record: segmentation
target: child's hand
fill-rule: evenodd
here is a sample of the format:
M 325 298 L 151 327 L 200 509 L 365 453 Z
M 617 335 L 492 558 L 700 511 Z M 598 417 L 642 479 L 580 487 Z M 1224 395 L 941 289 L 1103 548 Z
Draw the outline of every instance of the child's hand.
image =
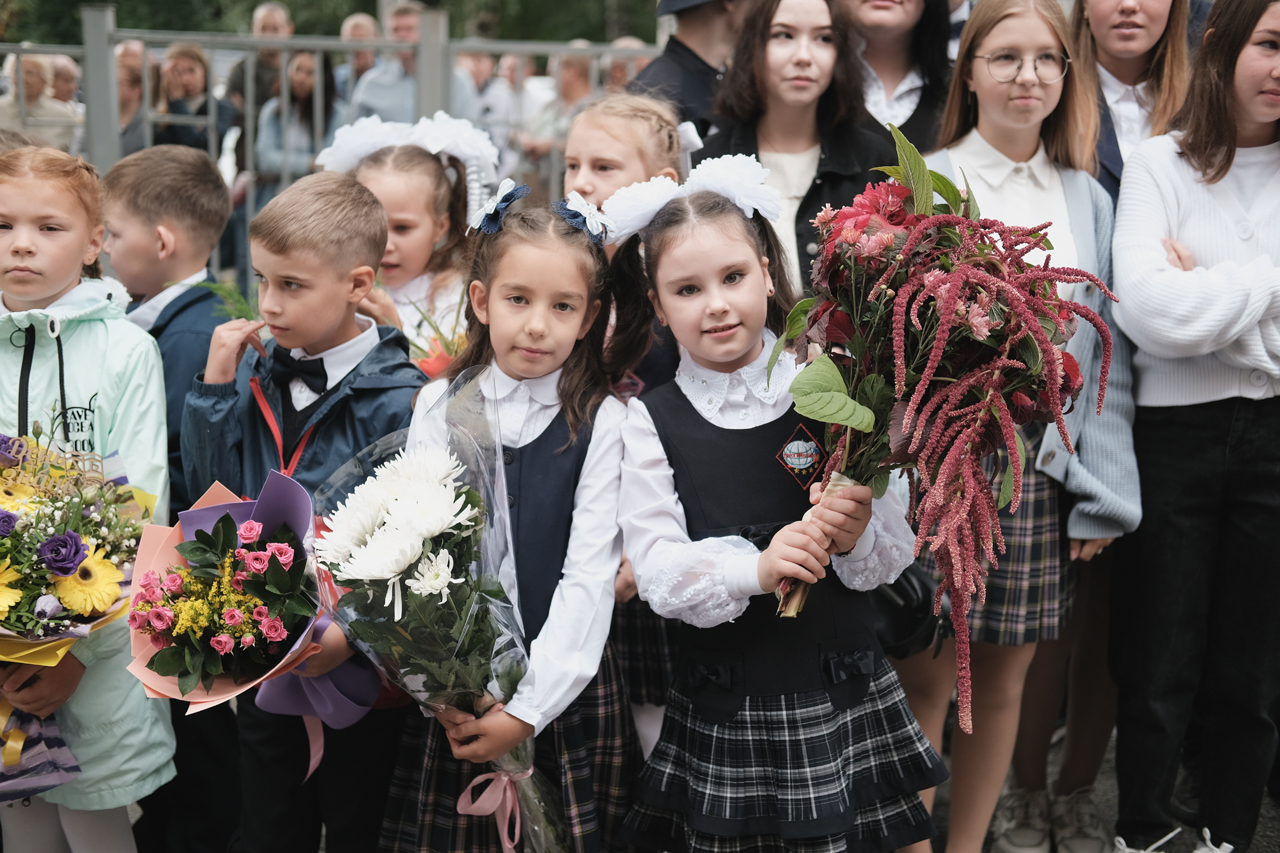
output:
M 266 325 L 265 321 L 250 321 L 242 319 L 234 319 L 215 328 L 211 340 L 210 349 L 203 380 L 206 384 L 222 384 L 234 381 L 237 367 L 247 348 L 251 345 L 261 356 L 266 357 L 266 350 L 259 336 L 259 331 Z
M 768 548 L 761 554 L 758 564 L 758 577 L 761 588 L 767 592 L 775 591 L 783 577 L 791 577 L 806 583 L 814 583 L 825 576 L 825 568 L 830 559 L 823 545 L 828 539 L 813 522 L 800 521 L 787 525 L 775 534 Z
M 474 715 L 459 710 L 454 708 L 447 708 L 441 711 L 435 712 L 434 716 L 446 730 L 446 732 L 451 732 L 464 723 L 471 722 L 476 719 Z
M 615 581 L 615 602 L 625 602 L 630 600 L 638 594 L 638 590 L 632 565 L 624 553 Z
M 77 688 L 85 671 L 84 665 L 72 654 L 66 654 L 56 666 L 18 665 L 5 670 L 0 690 L 14 707 L 42 718 L 46 717 L 65 704 Z
M 302 677 L 313 678 L 325 675 L 353 656 L 354 651 L 348 643 L 340 627 L 335 623 L 330 623 L 320 639 L 321 651 L 305 660 L 302 665 L 291 670 L 297 675 Z
M 361 313 L 372 318 L 377 324 L 388 325 L 403 330 L 403 322 L 394 303 L 388 293 L 380 288 L 374 288 L 360 303 L 357 310 Z
M 863 534 L 871 519 L 872 511 L 872 490 L 866 486 L 848 486 L 823 497 L 820 484 L 815 483 L 811 488 L 810 500 L 815 506 L 810 512 L 809 518 L 817 526 L 828 543 L 826 549 L 828 554 L 843 554 L 853 549 Z
M 446 725 L 446 732 L 455 758 L 476 763 L 485 763 L 501 757 L 535 733 L 533 726 L 505 712 L 503 704 L 496 704 L 480 719 L 463 723 L 452 728 Z

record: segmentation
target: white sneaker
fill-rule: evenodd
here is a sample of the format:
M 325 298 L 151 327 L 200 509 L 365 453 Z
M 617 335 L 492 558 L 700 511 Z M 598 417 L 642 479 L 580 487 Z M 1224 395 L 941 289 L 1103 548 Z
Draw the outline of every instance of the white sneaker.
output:
M 1182 831 L 1182 827 L 1177 827 L 1163 838 L 1149 846 L 1145 848 L 1140 848 L 1130 847 L 1121 837 L 1117 836 L 1114 841 L 1114 849 L 1115 853 L 1155 853 L 1164 844 Z
M 1093 787 L 1088 786 L 1064 796 L 1055 797 L 1051 805 L 1051 828 L 1058 853 L 1113 853 L 1112 843 L 1098 814 L 1093 798 Z
M 1010 786 L 998 802 L 993 824 L 995 838 L 992 849 L 994 853 L 1049 853 L 1051 844 L 1049 826 L 1049 804 L 1047 792 L 1043 790 L 1033 791 L 1017 786 Z
M 1232 853 L 1234 846 L 1225 842 L 1219 845 L 1214 845 L 1211 840 L 1211 835 L 1208 828 L 1202 828 L 1202 839 L 1198 841 L 1193 853 Z

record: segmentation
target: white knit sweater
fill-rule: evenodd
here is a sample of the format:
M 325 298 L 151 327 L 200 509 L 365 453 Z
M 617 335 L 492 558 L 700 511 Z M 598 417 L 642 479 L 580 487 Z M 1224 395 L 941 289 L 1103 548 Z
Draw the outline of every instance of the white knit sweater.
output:
M 1205 184 L 1196 170 L 1180 156 L 1176 136 L 1164 135 L 1143 141 L 1125 163 L 1113 241 L 1114 289 L 1119 299 L 1115 314 L 1119 326 L 1135 343 L 1136 402 L 1142 406 L 1184 406 L 1234 397 L 1264 399 L 1280 394 L 1280 162 L 1248 212 L 1222 183 Z M 1198 266 L 1189 273 L 1170 266 L 1160 241 L 1168 236 L 1189 248 Z

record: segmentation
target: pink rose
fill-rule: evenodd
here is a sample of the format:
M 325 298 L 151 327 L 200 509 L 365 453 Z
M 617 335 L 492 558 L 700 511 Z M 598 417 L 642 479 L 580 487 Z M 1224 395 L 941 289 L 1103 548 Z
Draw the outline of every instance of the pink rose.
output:
M 245 572 L 236 571 L 234 574 L 230 582 L 231 586 L 238 592 L 243 592 L 243 583 L 248 577 Z
M 248 552 L 243 548 L 237 548 L 234 552 L 234 556 L 236 560 L 244 560 Z
M 158 650 L 163 649 L 173 644 L 171 640 L 167 636 L 160 634 L 150 634 L 150 640 L 153 646 Z
M 260 622 L 268 619 L 269 615 L 268 607 L 264 605 L 260 605 L 253 610 L 252 615 L 254 620 Z
M 134 610 L 128 614 L 128 625 L 131 630 L 139 630 L 148 624 L 148 617 L 146 612 Z
M 264 551 L 253 551 L 246 554 L 244 560 L 245 566 L 250 570 L 258 574 L 264 573 L 267 569 L 269 564 L 270 554 Z
M 250 635 L 244 635 L 241 639 L 241 645 L 244 647 L 250 647 L 254 644 L 255 640 L 254 636 Z
M 139 584 L 142 589 L 148 589 L 156 587 L 159 583 L 159 579 L 157 573 L 149 570 L 143 574 Z
M 230 608 L 225 610 L 222 617 L 224 622 L 229 626 L 235 627 L 239 625 L 243 622 L 245 617 L 241 611 L 235 608 Z
M 238 536 L 241 542 L 245 544 L 250 544 L 256 542 L 262 533 L 263 527 L 261 523 L 250 520 L 241 524 L 238 531 Z
M 172 625 L 174 618 L 172 610 L 162 606 L 151 609 L 147 614 L 149 623 L 153 629 L 160 631 L 168 629 Z
M 168 575 L 163 579 L 161 585 L 164 590 L 172 595 L 176 595 L 181 594 L 183 587 L 183 581 L 182 576 L 175 572 Z
M 266 547 L 268 553 L 275 556 L 279 561 L 284 569 L 288 570 L 291 566 L 293 561 L 294 553 L 293 549 L 288 545 L 284 543 L 268 543 Z
M 225 655 L 233 651 L 235 643 L 233 639 L 227 634 L 221 634 L 212 638 L 210 642 L 212 648 L 221 655 Z
M 151 587 L 140 590 L 139 598 L 146 602 L 153 603 L 158 603 L 163 600 L 163 593 L 158 587 Z
M 282 623 L 280 617 L 273 617 L 262 622 L 260 627 L 263 634 L 269 641 L 280 641 L 287 638 L 287 632 Z

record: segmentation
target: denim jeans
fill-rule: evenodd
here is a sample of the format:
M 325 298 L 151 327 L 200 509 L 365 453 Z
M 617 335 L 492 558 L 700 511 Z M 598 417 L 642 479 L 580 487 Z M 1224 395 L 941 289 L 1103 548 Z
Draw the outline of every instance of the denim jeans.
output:
M 1137 408 L 1133 437 L 1141 480 L 1144 516 L 1139 531 L 1121 540 L 1124 550 L 1113 576 L 1110 664 L 1119 691 L 1117 753 L 1119 800 L 1117 834 L 1132 846 L 1148 846 L 1173 827 L 1168 807 L 1184 733 L 1194 711 L 1202 725 L 1201 816 L 1215 843 L 1226 842 L 1246 850 L 1256 828 L 1263 792 L 1277 748 L 1277 730 L 1271 714 L 1280 695 L 1280 548 L 1280 398 L 1256 401 L 1236 398 L 1190 406 Z

